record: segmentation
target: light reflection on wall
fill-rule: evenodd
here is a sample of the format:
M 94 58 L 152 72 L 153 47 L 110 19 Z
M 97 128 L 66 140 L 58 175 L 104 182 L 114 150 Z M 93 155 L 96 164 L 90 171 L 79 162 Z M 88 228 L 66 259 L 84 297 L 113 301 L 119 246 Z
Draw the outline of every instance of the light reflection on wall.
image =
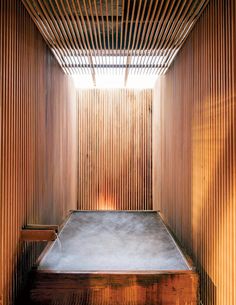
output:
M 114 197 L 110 196 L 105 196 L 104 194 L 100 194 L 98 198 L 97 205 L 98 209 L 101 210 L 115 210 L 115 206 L 116 206 L 115 202 Z

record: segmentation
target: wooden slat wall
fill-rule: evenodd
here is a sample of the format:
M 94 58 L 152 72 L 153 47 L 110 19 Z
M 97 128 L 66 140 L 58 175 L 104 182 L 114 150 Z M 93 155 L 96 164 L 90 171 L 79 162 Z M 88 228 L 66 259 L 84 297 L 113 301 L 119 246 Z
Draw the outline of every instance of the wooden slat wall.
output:
M 154 177 L 161 176 L 154 183 L 157 187 L 154 191 L 154 207 L 161 210 L 178 237 L 193 256 L 201 275 L 201 299 L 203 305 L 236 305 L 236 265 L 235 261 L 236 253 L 236 80 L 235 76 L 236 66 L 236 2 L 232 0 L 212 0 L 205 10 L 167 74 L 158 81 L 154 101 L 155 112 L 160 113 L 161 121 L 154 124 L 153 134 L 154 148 L 160 142 L 158 154 L 154 159 Z M 154 120 L 159 118 L 155 115 Z
M 79 130 L 79 150 L 78 173 L 78 209 L 89 210 L 111 209 L 126 210 L 145 210 L 152 209 L 151 190 L 152 192 L 151 162 L 152 150 L 151 152 L 152 96 L 152 90 L 146 90 L 117 89 L 103 90 L 97 90 L 80 90 L 78 93 L 78 110 L 79 116 L 78 120 Z
M 31 19 L 20 1 L 16 0 L 0 0 L 0 171 L 1 175 L 0 186 L 0 305 L 13 305 L 16 296 L 20 293 L 26 273 L 32 265 L 42 246 L 31 243 L 20 242 L 20 229 L 28 223 L 52 224 L 59 223 L 69 210 L 76 208 L 77 173 L 75 164 L 77 156 L 76 101 L 76 94 L 72 84 L 53 57 Z

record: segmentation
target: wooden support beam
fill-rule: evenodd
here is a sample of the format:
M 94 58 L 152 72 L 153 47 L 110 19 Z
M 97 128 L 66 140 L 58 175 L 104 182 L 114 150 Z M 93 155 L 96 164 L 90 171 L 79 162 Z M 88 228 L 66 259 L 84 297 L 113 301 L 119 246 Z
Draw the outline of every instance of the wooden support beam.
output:
M 128 78 L 129 71 L 129 67 L 131 63 L 131 58 L 128 54 L 127 59 L 125 71 L 124 84 L 125 88 L 126 87 Z

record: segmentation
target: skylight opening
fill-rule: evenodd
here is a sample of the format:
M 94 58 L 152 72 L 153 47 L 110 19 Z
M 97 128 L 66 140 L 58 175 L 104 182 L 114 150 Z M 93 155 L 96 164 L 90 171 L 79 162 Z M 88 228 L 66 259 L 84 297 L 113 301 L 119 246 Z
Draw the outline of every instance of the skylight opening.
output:
M 138 88 L 142 89 L 149 88 L 153 88 L 156 80 L 158 76 L 154 74 L 150 73 L 137 74 L 129 73 L 125 82 L 125 69 L 110 69 L 105 71 L 105 72 L 101 69 L 96 69 L 95 72 L 95 83 L 91 74 L 78 74 L 72 75 L 73 80 L 76 87 L 81 89 L 84 88 Z

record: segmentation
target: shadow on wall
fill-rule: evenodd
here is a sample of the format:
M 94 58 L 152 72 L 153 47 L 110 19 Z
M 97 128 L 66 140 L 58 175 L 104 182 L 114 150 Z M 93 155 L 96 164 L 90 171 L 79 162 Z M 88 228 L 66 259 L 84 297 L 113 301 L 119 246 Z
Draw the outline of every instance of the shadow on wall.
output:
M 203 305 L 207 303 L 209 305 L 214 305 L 216 304 L 217 288 L 213 282 L 212 280 L 204 269 L 199 262 L 195 259 L 195 264 L 197 265 L 198 273 L 199 271 L 201 275 L 200 280 L 200 304 L 198 305 Z M 204 290 L 204 294 L 208 295 L 207 296 L 207 300 L 202 298 L 203 294 L 203 290 L 202 287 L 208 287 Z
M 22 276 L 17 278 L 19 286 L 17 290 L 18 291 L 16 300 L 14 304 L 17 305 L 23 305 L 21 304 L 27 305 L 30 303 L 29 296 L 29 275 L 30 275 L 27 271 L 26 273 L 28 262 L 31 258 L 32 252 L 36 247 L 36 243 L 32 242 L 24 242 L 18 245 L 22 249 L 18 249 L 19 253 L 23 253 L 22 254 L 17 262 L 17 264 L 15 267 L 14 275 L 19 274 Z M 40 254 L 46 245 L 46 242 L 42 242 L 39 244 L 38 242 L 37 245 L 38 255 Z

